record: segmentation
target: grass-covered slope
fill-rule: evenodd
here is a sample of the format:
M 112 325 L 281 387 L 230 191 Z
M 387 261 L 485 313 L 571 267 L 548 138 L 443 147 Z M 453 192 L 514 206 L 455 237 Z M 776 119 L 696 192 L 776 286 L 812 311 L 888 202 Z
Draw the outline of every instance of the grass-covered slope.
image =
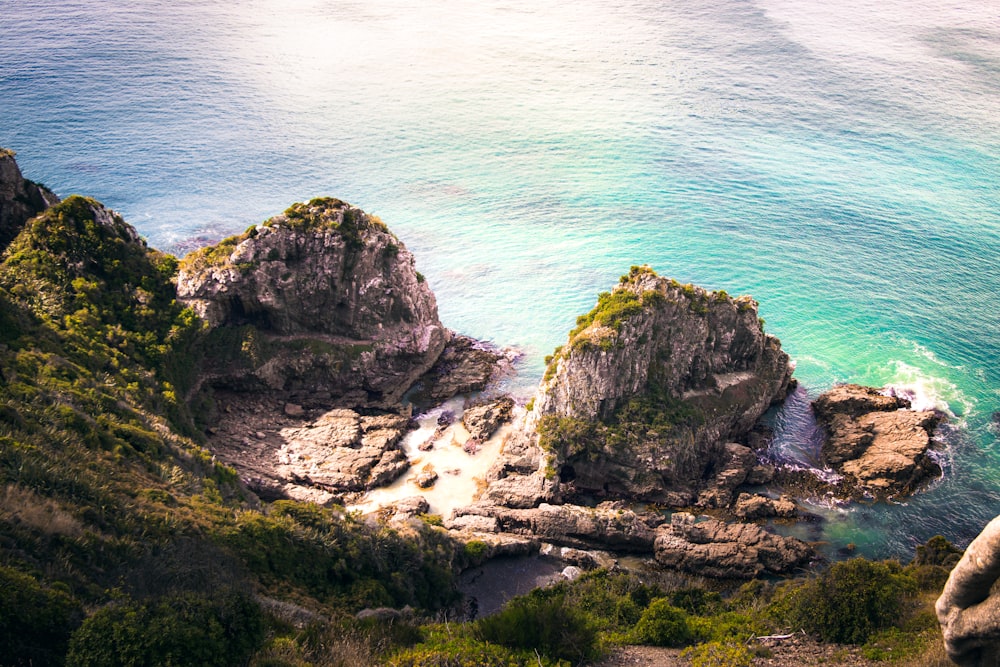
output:
M 182 398 L 196 378 L 205 330 L 199 318 L 178 304 L 172 279 L 178 266 L 175 258 L 150 249 L 122 219 L 91 199 L 72 197 L 27 223 L 0 260 L 0 657 L 0 664 L 62 664 L 69 650 L 72 664 L 127 664 L 169 664 L 239 664 L 284 626 L 260 609 L 261 596 L 295 600 L 324 618 L 372 605 L 437 607 L 454 599 L 451 565 L 456 553 L 450 539 L 422 525 L 407 527 L 407 534 L 333 510 L 287 502 L 263 507 L 244 495 L 233 471 L 214 462 Z M 163 637 L 154 642 L 143 627 L 153 623 Z

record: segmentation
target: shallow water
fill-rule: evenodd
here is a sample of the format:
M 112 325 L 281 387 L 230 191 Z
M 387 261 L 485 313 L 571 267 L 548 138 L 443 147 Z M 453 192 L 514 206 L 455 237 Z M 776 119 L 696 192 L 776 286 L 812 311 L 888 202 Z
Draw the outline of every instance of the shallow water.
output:
M 948 477 L 905 505 L 858 506 L 829 516 L 822 535 L 833 543 L 855 542 L 864 554 L 910 556 L 914 545 L 937 533 L 965 543 L 1000 509 L 1000 455 L 989 418 L 1000 406 L 1000 30 L 993 0 L 794 0 L 633 0 L 418 2 L 411 0 L 258 0 L 242 3 L 0 0 L 0 145 L 16 149 L 25 174 L 62 194 L 88 193 L 123 213 L 155 246 L 167 249 L 232 234 L 310 196 L 336 195 L 381 216 L 410 248 L 435 291 L 444 323 L 467 334 L 523 348 L 527 355 L 513 390 L 527 396 L 542 375 L 542 359 L 629 265 L 648 263 L 664 275 L 758 298 L 767 325 L 797 362 L 796 375 L 812 396 L 839 381 L 901 385 L 954 414 L 953 428 L 944 433 Z M 781 451 L 808 451 L 813 433 L 796 404 L 776 416 Z

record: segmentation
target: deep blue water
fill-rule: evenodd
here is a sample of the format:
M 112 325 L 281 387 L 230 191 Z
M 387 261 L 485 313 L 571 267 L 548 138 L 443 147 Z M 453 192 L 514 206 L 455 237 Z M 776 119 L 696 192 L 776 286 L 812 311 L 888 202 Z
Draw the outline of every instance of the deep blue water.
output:
M 827 517 L 821 536 L 834 547 L 853 541 L 864 554 L 910 556 L 914 545 L 939 532 L 964 544 L 1000 509 L 1000 453 L 990 419 L 1000 402 L 1000 10 L 989 0 L 712 0 L 438 1 L 254 0 L 242 3 L 0 0 L 0 146 L 16 149 L 23 173 L 62 194 L 87 193 L 119 211 L 155 246 L 172 251 L 237 232 L 307 197 L 336 195 L 381 216 L 409 246 L 437 295 L 443 321 L 455 329 L 528 352 L 514 390 L 527 394 L 541 376 L 542 358 L 631 264 L 649 263 L 663 275 L 757 298 L 768 326 L 797 362 L 796 376 L 812 395 L 841 381 L 903 385 L 955 415 L 943 438 L 947 477 L 906 504 L 814 509 Z M 808 464 L 816 456 L 804 397 L 776 414 L 779 454 Z

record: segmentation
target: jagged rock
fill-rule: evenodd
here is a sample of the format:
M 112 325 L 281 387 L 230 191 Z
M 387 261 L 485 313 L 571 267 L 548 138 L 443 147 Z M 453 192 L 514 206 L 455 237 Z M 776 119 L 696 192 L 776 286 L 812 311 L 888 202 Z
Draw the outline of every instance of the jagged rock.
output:
M 435 471 L 431 470 L 425 470 L 417 475 L 415 482 L 418 487 L 425 489 L 429 488 L 435 485 L 439 477 Z
M 571 565 L 564 568 L 561 573 L 562 578 L 568 581 L 574 581 L 580 577 L 584 573 L 581 569 L 575 566 Z
M 214 338 L 222 353 L 208 359 L 207 382 L 236 390 L 291 390 L 302 388 L 325 393 L 344 406 L 391 406 L 436 362 L 450 336 L 439 320 L 434 295 L 415 269 L 412 255 L 381 221 L 341 201 L 329 198 L 298 205 L 237 237 L 186 256 L 177 279 L 178 300 L 191 307 L 215 329 Z
M 396 415 L 362 416 L 352 410 L 338 409 L 328 412 L 306 427 L 281 430 L 282 442 L 276 453 L 278 463 L 274 471 L 281 479 L 321 488 L 332 493 L 367 490 L 387 483 L 398 477 L 410 466 L 404 454 L 396 447 L 408 427 L 408 418 Z
M 520 353 L 511 348 L 499 348 L 491 344 L 452 332 L 450 339 L 434 365 L 418 382 L 408 397 L 417 405 L 432 405 L 441 403 L 454 396 L 483 390 L 492 382 L 511 372 Z
M 941 468 L 928 456 L 933 432 L 942 416 L 934 411 L 911 411 L 907 398 L 881 393 L 877 389 L 855 385 L 841 385 L 821 395 L 813 404 L 817 418 L 825 427 L 827 436 L 822 448 L 822 456 L 825 463 L 845 475 L 848 488 L 882 497 L 910 493 L 926 480 L 941 475 Z
M 737 498 L 734 508 L 734 514 L 739 518 L 752 520 L 761 518 L 776 517 L 788 518 L 795 516 L 797 510 L 794 501 L 787 496 L 782 496 L 777 500 L 761 495 L 743 493 Z
M 757 461 L 756 456 L 750 448 L 736 443 L 729 443 L 725 445 L 724 452 L 720 457 L 719 464 L 721 468 L 708 488 L 699 495 L 698 506 L 712 508 L 726 507 L 731 504 L 735 490 L 747 481 L 750 471 L 753 470 Z
M 552 505 L 545 503 L 530 509 L 513 509 L 491 505 L 477 505 L 456 510 L 456 516 L 450 520 L 447 527 L 467 525 L 478 522 L 464 517 L 473 516 L 488 517 L 494 520 L 497 532 L 531 536 L 559 545 L 581 548 L 588 548 L 597 545 L 621 551 L 647 552 L 651 550 L 655 537 L 655 529 L 664 519 L 659 515 L 639 514 L 630 510 L 610 510 L 572 505 Z
M 60 199 L 44 186 L 23 178 L 15 159 L 15 152 L 0 147 L 0 253 L 2 253 L 21 230 L 29 219 L 37 215 L 49 207 L 59 203 Z
M 529 412 L 513 431 L 500 461 L 491 472 L 486 498 L 501 504 L 513 485 L 512 475 L 555 471 L 565 497 L 581 494 L 638 499 L 676 506 L 690 506 L 707 485 L 717 491 L 704 499 L 707 504 L 729 504 L 733 482 L 744 480 L 756 461 L 751 454 L 739 457 L 740 468 L 732 467 L 718 480 L 713 471 L 727 470 L 735 451 L 724 443 L 739 441 L 772 403 L 785 397 L 790 377 L 789 361 L 778 340 L 764 333 L 757 315 L 757 304 L 747 296 L 737 299 L 659 277 L 647 267 L 636 267 L 583 318 L 567 344 L 555 353 Z M 520 508 L 528 504 L 526 496 L 514 494 Z
M 798 539 L 771 534 L 755 524 L 739 523 L 726 523 L 711 519 L 697 523 L 694 515 L 681 512 L 673 514 L 670 524 L 662 526 L 658 529 L 654 547 L 656 560 L 661 566 L 710 577 L 743 579 L 752 578 L 765 574 L 785 574 L 815 558 L 816 554 L 812 547 Z
M 283 409 L 284 415 L 295 418 L 303 417 L 305 413 L 304 409 L 300 405 L 292 403 L 286 403 Z
M 995 593 L 996 583 L 1000 576 L 1000 516 L 991 521 L 970 545 L 952 571 L 936 604 L 936 613 L 942 629 L 946 651 L 950 659 L 961 666 L 983 667 L 1000 664 L 1000 595 Z
M 510 420 L 514 404 L 513 398 L 505 397 L 498 400 L 482 405 L 471 407 L 465 410 L 462 416 L 462 422 L 465 428 L 470 432 L 471 438 L 483 442 L 489 439 L 502 424 Z
M 391 520 L 397 520 L 428 513 L 430 508 L 428 501 L 422 496 L 412 496 L 401 499 L 386 508 L 387 513 L 391 512 Z

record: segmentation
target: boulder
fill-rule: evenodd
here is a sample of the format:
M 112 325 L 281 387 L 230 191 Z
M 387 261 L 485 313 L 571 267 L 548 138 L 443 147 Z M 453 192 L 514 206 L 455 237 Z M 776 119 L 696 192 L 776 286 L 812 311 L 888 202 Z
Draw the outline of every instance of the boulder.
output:
M 335 403 L 348 407 L 393 407 L 405 391 L 436 362 L 451 335 L 439 321 L 434 294 L 415 269 L 413 257 L 379 219 L 337 199 L 325 198 L 297 205 L 240 235 L 186 255 L 181 263 L 177 281 L 178 300 L 192 308 L 214 329 L 211 344 L 218 350 L 208 358 L 205 379 L 212 385 L 237 390 L 293 391 L 303 388 L 329 396 Z
M 522 355 L 513 348 L 500 348 L 490 343 L 477 340 L 467 336 L 451 332 L 450 338 L 434 365 L 422 376 L 408 395 L 408 399 L 418 406 L 437 405 L 456 395 L 481 391 L 511 372 L 515 361 Z
M 777 500 L 763 495 L 755 494 L 741 493 L 735 502 L 734 513 L 739 518 L 749 520 L 774 517 L 787 518 L 794 517 L 797 511 L 795 502 L 787 496 L 783 495 Z
M 812 404 L 818 420 L 825 428 L 826 436 L 821 452 L 824 463 L 845 475 L 845 486 L 855 492 L 882 497 L 910 494 L 927 480 L 941 475 L 941 468 L 927 455 L 932 445 L 931 437 L 942 416 L 935 411 L 912 411 L 908 399 L 884 391 L 857 385 L 841 385 L 823 394 Z
M 359 492 L 384 485 L 400 476 L 410 466 L 404 454 L 397 446 L 410 423 L 407 418 L 397 415 L 363 416 L 352 410 L 336 409 L 326 413 L 314 422 L 303 427 L 283 429 L 280 434 L 282 442 L 276 452 L 277 464 L 274 468 L 274 474 L 282 484 L 291 481 L 301 485 L 318 487 L 331 493 Z
M 952 571 L 936 604 L 936 613 L 942 629 L 947 654 L 956 664 L 976 667 L 1000 664 L 1000 594 L 995 593 L 996 583 L 1000 576 L 1000 516 L 991 521 L 970 545 Z
M 60 199 L 44 186 L 23 178 L 15 159 L 15 152 L 0 147 L 0 255 L 23 228 L 26 222 L 49 207 L 59 203 Z
M 513 398 L 504 397 L 495 401 L 481 405 L 476 405 L 465 410 L 462 416 L 463 426 L 469 431 L 471 438 L 481 442 L 488 440 L 502 424 L 510 420 L 514 404 Z
M 712 519 L 696 522 L 694 515 L 686 513 L 674 513 L 669 524 L 658 528 L 654 548 L 656 561 L 663 567 L 711 577 L 733 579 L 749 579 L 765 574 L 786 574 L 814 559 L 817 555 L 812 547 L 798 539 L 771 534 L 755 524 L 739 523 L 726 523 Z

